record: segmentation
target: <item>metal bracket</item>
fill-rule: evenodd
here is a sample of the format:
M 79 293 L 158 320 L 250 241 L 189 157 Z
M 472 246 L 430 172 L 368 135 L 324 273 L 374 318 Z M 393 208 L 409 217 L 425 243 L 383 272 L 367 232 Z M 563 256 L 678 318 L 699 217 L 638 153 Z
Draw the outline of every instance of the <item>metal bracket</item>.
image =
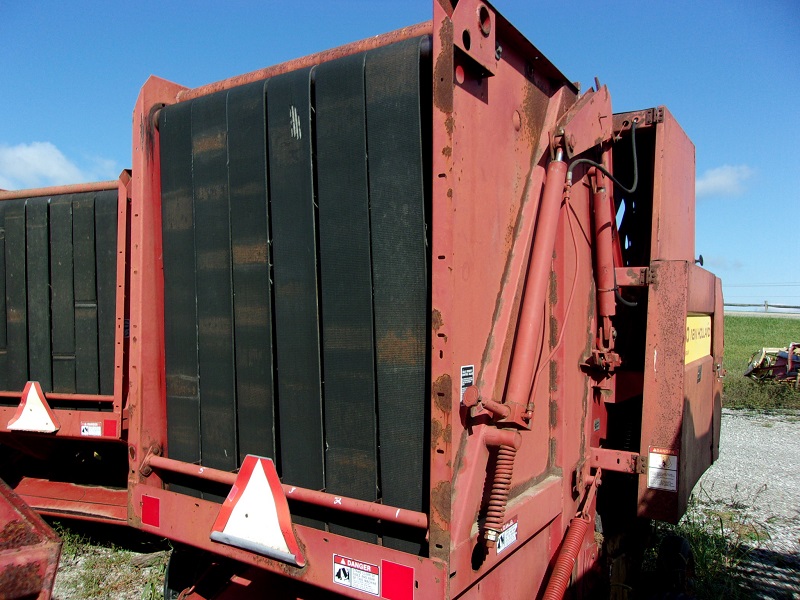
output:
M 478 0 L 462 0 L 457 3 L 451 18 L 453 25 L 453 44 L 477 63 L 487 75 L 494 75 L 497 70 L 498 64 L 502 54 L 502 48 L 496 40 L 496 17 L 493 7 Z
M 153 469 L 149 463 L 151 456 L 160 456 L 162 452 L 161 446 L 154 444 L 149 447 L 139 469 L 140 474 L 145 477 L 149 477 L 152 473 Z
M 591 459 L 590 466 L 593 468 L 599 468 L 605 471 L 609 471 L 636 474 L 641 474 L 647 472 L 647 457 L 633 452 L 594 447 L 591 447 Z

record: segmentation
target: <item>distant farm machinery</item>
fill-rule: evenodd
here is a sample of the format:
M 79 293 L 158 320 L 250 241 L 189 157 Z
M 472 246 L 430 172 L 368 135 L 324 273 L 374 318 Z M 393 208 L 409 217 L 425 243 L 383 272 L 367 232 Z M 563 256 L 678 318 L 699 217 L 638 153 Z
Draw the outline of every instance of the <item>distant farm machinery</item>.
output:
M 793 384 L 795 388 L 800 388 L 800 371 L 798 367 L 800 363 L 800 342 L 792 342 L 787 347 L 779 348 L 763 348 L 753 354 L 744 375 L 756 381 L 779 381 Z

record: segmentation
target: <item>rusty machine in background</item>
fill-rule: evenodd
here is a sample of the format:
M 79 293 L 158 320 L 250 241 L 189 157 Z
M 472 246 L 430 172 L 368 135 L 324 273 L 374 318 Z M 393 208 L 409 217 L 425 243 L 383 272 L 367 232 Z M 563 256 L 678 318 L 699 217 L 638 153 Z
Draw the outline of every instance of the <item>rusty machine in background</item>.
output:
M 665 107 L 613 114 L 607 87 L 580 91 L 486 1 L 433 2 L 433 21 L 191 90 L 153 76 L 144 84 L 134 110 L 132 169 L 115 182 L 1 193 L 0 296 L 0 475 L 40 514 L 128 525 L 175 541 L 176 549 L 167 574 L 167 596 L 243 598 L 266 586 L 277 597 L 481 598 L 586 597 L 601 589 L 622 596 L 633 579 L 642 525 L 652 519 L 676 522 L 684 512 L 694 483 L 717 456 L 721 397 L 722 301 L 720 280 L 694 262 L 694 147 Z

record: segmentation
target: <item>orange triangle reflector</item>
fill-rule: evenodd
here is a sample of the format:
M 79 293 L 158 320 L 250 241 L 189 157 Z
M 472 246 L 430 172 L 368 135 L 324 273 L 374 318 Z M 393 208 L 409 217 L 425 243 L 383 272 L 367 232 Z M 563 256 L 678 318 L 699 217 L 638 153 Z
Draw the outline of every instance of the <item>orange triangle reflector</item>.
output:
M 39 383 L 29 381 L 24 388 L 21 401 L 14 416 L 8 421 L 7 428 L 12 431 L 24 431 L 29 432 L 52 433 L 56 432 L 61 428 L 56 416 L 49 406 Z
M 221 508 L 210 535 L 211 540 L 240 548 L 300 567 L 305 566 L 305 559 L 301 552 L 293 530 L 288 504 L 272 459 L 248 455 L 244 460 L 235 482 Z

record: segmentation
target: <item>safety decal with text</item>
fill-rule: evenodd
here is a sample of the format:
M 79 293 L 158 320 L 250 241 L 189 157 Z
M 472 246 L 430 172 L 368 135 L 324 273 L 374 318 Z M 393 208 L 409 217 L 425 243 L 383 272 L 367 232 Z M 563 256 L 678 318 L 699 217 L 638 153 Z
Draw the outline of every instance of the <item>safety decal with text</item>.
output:
M 103 435 L 103 427 L 101 422 L 81 422 L 80 433 L 81 436 L 95 437 L 99 437 Z
M 348 587 L 363 592 L 378 596 L 380 592 L 380 570 L 378 566 L 336 554 L 333 554 L 333 583 Z
M 678 451 L 675 449 L 670 449 L 654 447 L 650 447 L 648 459 L 648 488 L 670 491 L 677 491 L 678 473 Z
M 460 395 L 461 402 L 463 405 L 464 395 L 466 389 L 474 384 L 474 365 L 465 365 L 461 367 L 461 380 Z
M 502 531 L 499 533 L 496 544 L 496 552 L 498 555 L 514 543 L 517 541 L 518 522 L 516 517 L 515 517 L 504 525 Z

